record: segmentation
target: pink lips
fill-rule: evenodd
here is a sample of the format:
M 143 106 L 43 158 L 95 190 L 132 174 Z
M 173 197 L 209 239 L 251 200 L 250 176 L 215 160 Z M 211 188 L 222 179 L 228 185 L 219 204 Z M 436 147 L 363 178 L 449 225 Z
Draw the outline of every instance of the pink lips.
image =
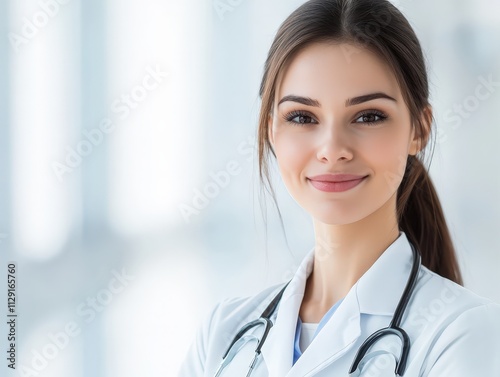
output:
M 341 192 L 346 191 L 353 188 L 363 181 L 367 176 L 356 175 L 350 174 L 327 174 L 325 175 L 320 175 L 308 178 L 311 183 L 316 189 L 327 192 Z

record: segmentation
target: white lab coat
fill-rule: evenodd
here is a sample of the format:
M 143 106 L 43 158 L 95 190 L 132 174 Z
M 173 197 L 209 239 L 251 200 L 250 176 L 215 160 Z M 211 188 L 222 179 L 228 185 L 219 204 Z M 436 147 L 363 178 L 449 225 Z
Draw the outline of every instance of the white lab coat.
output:
M 307 376 L 330 377 L 348 376 L 348 371 L 358 349 L 364 340 L 376 330 L 388 326 L 407 281 L 412 264 L 412 254 L 411 247 L 404 232 L 399 236 L 350 290 L 337 310 L 294 365 L 292 365 L 294 338 L 298 315 L 307 279 L 313 268 L 314 249 L 305 257 L 287 288 L 272 319 L 274 324 L 262 349 L 262 356 L 251 375 L 257 377 L 303 377 Z M 480 296 L 434 273 L 422 266 L 417 284 L 405 312 L 401 326 L 410 336 L 411 346 L 404 377 L 500 377 L 500 305 Z M 205 319 L 180 369 L 179 377 L 213 376 L 218 368 L 223 354 L 234 336 L 243 325 L 259 317 L 262 312 L 283 285 L 279 284 L 268 288 L 251 297 L 227 299 L 219 302 Z M 367 353 L 376 355 L 367 359 L 360 376 L 373 377 L 395 376 L 395 358 L 399 358 L 401 341 L 395 336 L 387 336 L 380 339 Z M 257 341 L 250 341 L 238 353 L 221 375 L 232 377 L 246 376 Z M 248 333 L 261 334 L 261 325 Z

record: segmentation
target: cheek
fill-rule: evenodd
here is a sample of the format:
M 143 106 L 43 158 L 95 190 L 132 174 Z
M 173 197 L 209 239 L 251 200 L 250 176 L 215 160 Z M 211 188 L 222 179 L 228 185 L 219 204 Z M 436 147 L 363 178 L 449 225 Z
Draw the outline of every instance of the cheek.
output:
M 407 152 L 404 143 L 401 139 L 390 138 L 386 138 L 385 141 L 378 143 L 374 143 L 361 150 L 366 151 L 366 153 L 364 157 L 372 166 L 379 178 L 383 178 L 384 184 L 390 191 L 395 191 L 398 187 L 403 177 L 407 159 Z
M 296 174 L 302 170 L 310 157 L 310 150 L 311 148 L 304 135 L 297 133 L 289 132 L 275 135 L 275 148 L 278 164 L 282 173 L 292 173 Z

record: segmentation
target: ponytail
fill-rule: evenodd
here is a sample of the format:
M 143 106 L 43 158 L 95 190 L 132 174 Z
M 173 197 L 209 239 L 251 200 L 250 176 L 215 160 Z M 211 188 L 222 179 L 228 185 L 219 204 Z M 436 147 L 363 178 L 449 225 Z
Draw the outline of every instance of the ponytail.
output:
M 458 284 L 463 285 L 462 277 L 449 231 L 437 193 L 427 170 L 418 157 L 409 154 L 404 177 L 398 189 L 397 210 L 400 229 L 405 232 L 409 240 L 420 252 L 422 256 L 422 264 L 434 272 Z

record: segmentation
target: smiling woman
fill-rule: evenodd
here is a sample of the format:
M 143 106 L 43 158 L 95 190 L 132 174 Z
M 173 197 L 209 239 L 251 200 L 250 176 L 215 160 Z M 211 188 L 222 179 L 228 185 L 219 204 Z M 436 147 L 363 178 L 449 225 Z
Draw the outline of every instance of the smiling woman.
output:
M 284 183 L 299 205 L 308 211 L 316 222 L 317 237 L 322 239 L 339 238 L 334 227 L 326 228 L 320 224 L 340 225 L 349 223 L 352 230 L 359 234 L 373 234 L 365 240 L 378 246 L 367 252 L 365 247 L 359 249 L 367 263 L 372 264 L 386 246 L 388 240 L 397 238 L 396 199 L 397 185 L 389 184 L 386 179 L 387 171 L 403 178 L 405 166 L 401 166 L 400 159 L 418 153 L 420 139 L 411 126 L 409 113 L 394 75 L 386 64 L 375 54 L 365 49 L 348 58 L 345 53 L 351 46 L 343 44 L 315 43 L 302 49 L 294 58 L 283 74 L 283 78 L 276 91 L 276 97 L 281 98 L 268 125 L 270 143 L 276 156 Z M 363 271 L 352 271 L 350 278 L 338 272 L 330 271 L 339 281 L 330 283 L 327 295 L 339 298 L 344 296 Z M 342 195 L 323 195 L 315 189 L 330 192 L 355 187 L 355 191 L 346 192 Z M 304 97 L 316 97 L 313 101 L 301 100 L 296 96 L 287 93 L 303 93 Z M 354 256 L 354 245 L 349 241 L 350 257 Z M 336 265 L 346 272 L 344 262 Z M 330 307 L 336 300 L 325 304 Z M 345 291 L 333 293 L 335 289 Z M 339 176 L 349 174 L 355 177 Z
M 229 299 L 219 303 L 206 320 L 181 369 L 181 376 L 331 376 L 363 375 L 420 377 L 489 375 L 500 376 L 500 306 L 464 288 L 453 245 L 438 196 L 424 163 L 424 151 L 429 144 L 433 121 L 425 63 L 419 41 L 405 17 L 390 2 L 383 0 L 311 0 L 302 5 L 285 20 L 278 31 L 268 55 L 260 88 L 262 103 L 258 127 L 260 179 L 270 185 L 268 163 L 271 154 L 277 161 L 282 179 L 291 196 L 313 219 L 316 247 L 306 256 L 290 283 L 270 287 L 252 297 Z M 433 316 L 420 317 L 431 310 Z

